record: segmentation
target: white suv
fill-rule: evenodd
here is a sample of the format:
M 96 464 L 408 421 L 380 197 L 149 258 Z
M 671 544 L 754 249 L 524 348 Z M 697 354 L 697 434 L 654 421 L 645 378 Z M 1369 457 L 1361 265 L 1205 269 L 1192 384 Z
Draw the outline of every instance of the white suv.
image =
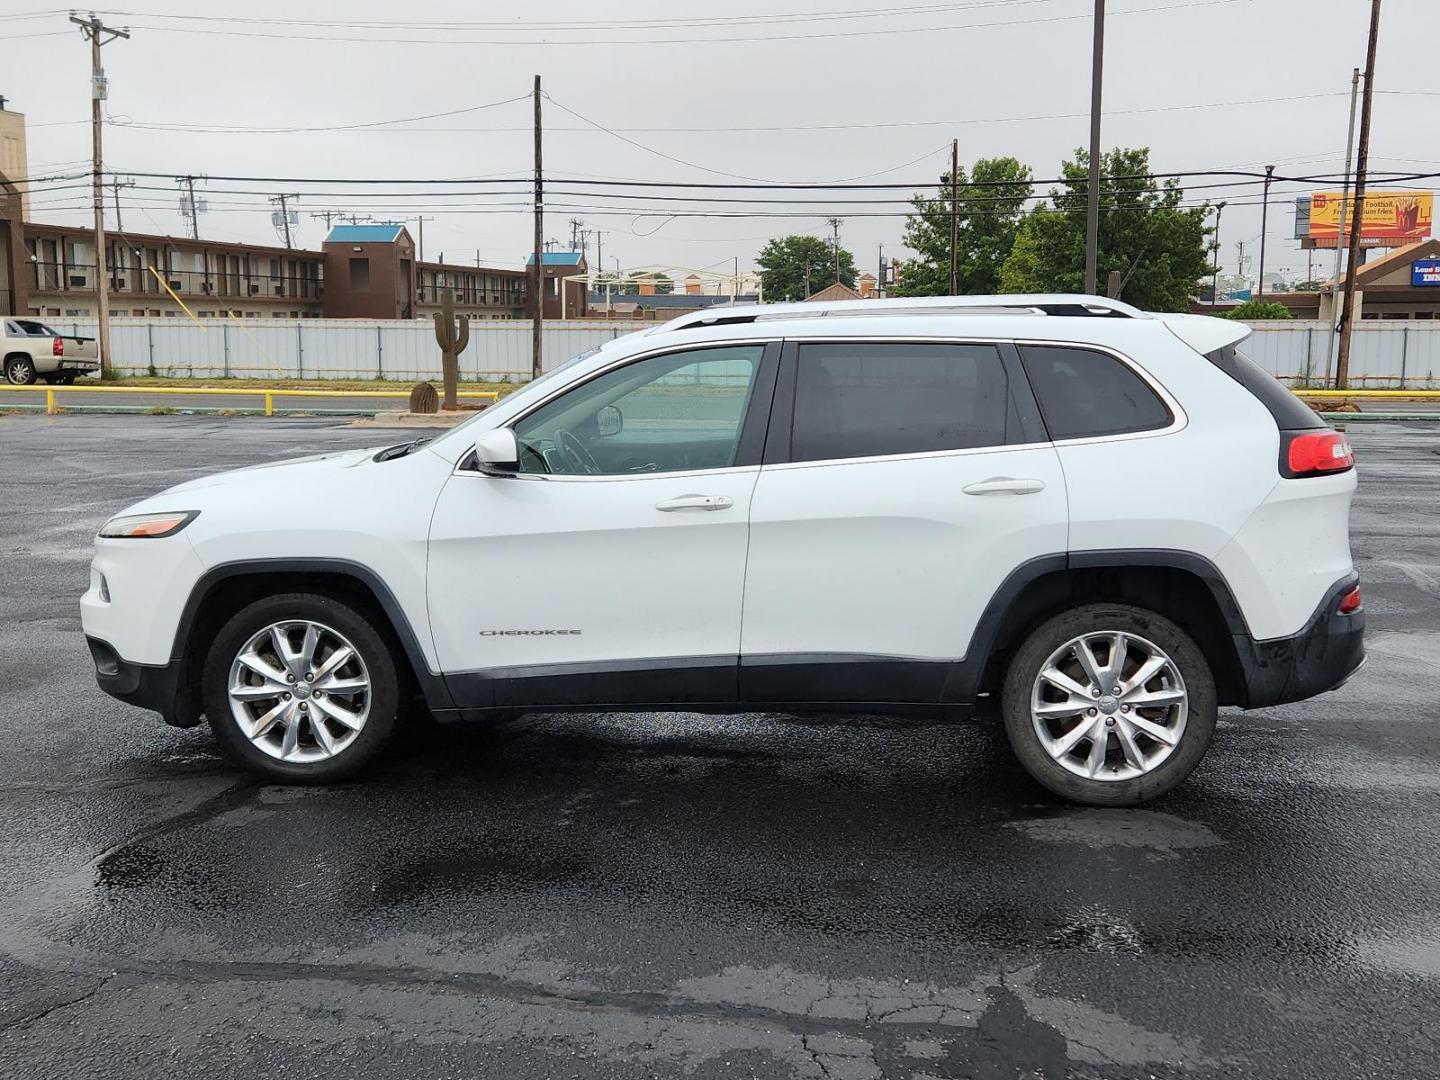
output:
M 102 688 L 184 727 L 207 717 L 220 744 L 240 763 L 271 779 L 313 783 L 351 775 L 383 747 L 412 697 L 442 719 L 561 709 L 892 713 L 953 717 L 997 701 L 1014 752 L 1037 781 L 1068 799 L 1099 805 L 1137 804 L 1171 789 L 1197 765 L 1212 737 L 1218 705 L 1260 708 L 1336 688 L 1363 661 L 1363 613 L 1348 542 L 1348 512 L 1356 481 L 1348 443 L 1237 349 L 1246 326 L 1198 316 L 1154 315 L 1092 296 L 1023 296 L 716 308 L 619 339 L 552 372 L 435 440 L 260 466 L 182 484 L 130 508 L 102 529 L 81 613 Z

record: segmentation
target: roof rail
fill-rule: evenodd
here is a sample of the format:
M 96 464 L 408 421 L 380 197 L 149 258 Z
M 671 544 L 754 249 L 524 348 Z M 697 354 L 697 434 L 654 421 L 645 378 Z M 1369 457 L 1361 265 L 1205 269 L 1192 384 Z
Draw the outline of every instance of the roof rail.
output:
M 659 324 L 650 333 L 666 332 L 697 326 L 710 326 L 775 320 L 868 315 L 898 317 L 949 314 L 989 315 L 1043 315 L 1059 317 L 1095 317 L 1150 318 L 1145 312 L 1117 300 L 1081 294 L 1022 294 L 997 296 L 953 296 L 739 305 L 712 307 Z

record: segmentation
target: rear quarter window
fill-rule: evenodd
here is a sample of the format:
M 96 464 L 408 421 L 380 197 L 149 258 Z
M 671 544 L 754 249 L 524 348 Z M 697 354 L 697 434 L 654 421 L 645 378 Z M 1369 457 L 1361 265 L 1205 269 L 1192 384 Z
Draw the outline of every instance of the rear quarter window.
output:
M 1302 402 L 1276 378 L 1232 344 L 1206 354 L 1209 361 L 1247 389 L 1271 414 L 1280 430 L 1306 430 L 1329 426 L 1317 413 Z
M 1166 404 L 1134 370 L 1112 355 L 1081 347 L 1029 345 L 1020 348 L 1024 369 L 1036 397 L 1048 432 L 1054 440 L 1116 435 L 1168 428 L 1175 418 Z

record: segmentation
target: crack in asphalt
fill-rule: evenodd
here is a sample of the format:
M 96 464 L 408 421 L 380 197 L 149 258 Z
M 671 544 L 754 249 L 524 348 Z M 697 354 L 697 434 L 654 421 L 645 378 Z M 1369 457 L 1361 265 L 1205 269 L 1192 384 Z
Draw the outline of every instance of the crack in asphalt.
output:
M 96 985 L 86 992 L 68 1000 L 56 1003 L 43 1009 L 1 1024 L 0 1031 L 27 1028 L 53 1014 L 83 1003 L 94 997 L 106 988 L 121 973 L 113 971 L 111 975 L 98 977 Z

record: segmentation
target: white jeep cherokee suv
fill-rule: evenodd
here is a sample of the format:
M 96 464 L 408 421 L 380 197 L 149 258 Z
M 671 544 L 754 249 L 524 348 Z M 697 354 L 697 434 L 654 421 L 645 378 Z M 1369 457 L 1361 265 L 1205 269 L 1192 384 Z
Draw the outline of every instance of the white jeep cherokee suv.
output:
M 254 467 L 182 484 L 130 508 L 102 528 L 81 615 L 103 689 L 185 727 L 205 717 L 236 761 L 271 779 L 314 783 L 351 775 L 382 749 L 411 697 L 442 719 L 561 709 L 893 713 L 954 716 L 996 700 L 1014 753 L 1040 784 L 1079 803 L 1125 806 L 1156 797 L 1184 779 L 1206 752 L 1221 704 L 1256 709 L 1334 689 L 1363 661 L 1363 613 L 1348 541 L 1348 512 L 1356 481 L 1348 443 L 1239 350 L 1246 326 L 1198 316 L 1154 315 L 1092 296 L 1014 296 L 715 308 L 616 340 L 555 370 L 435 440 Z

